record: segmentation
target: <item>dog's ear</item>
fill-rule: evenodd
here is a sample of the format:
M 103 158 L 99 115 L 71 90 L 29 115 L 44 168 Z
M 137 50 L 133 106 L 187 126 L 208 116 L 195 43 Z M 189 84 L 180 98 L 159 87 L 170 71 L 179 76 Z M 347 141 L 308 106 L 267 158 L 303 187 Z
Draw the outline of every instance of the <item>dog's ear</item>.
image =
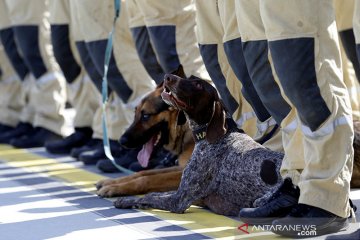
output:
M 177 125 L 178 125 L 180 126 L 185 124 L 187 120 L 185 115 L 183 111 L 179 111 L 177 117 Z
M 182 78 L 186 78 L 186 76 L 182 65 L 181 64 L 177 67 L 179 68 L 177 69 L 170 73 L 172 74 Z
M 226 132 L 225 119 L 225 112 L 223 108 L 223 107 L 219 101 L 215 101 L 214 105 L 214 112 L 212 117 L 207 128 L 206 136 L 206 140 L 210 143 L 214 143 L 215 142 L 223 136 L 224 136 Z

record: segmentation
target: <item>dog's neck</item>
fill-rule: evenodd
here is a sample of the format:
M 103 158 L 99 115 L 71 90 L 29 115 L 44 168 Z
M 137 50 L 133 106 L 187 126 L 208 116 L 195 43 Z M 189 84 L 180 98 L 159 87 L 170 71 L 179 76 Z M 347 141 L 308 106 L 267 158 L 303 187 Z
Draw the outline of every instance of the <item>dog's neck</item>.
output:
M 183 149 L 183 145 L 187 143 L 185 135 L 188 133 L 189 133 L 190 129 L 188 123 L 186 123 L 182 125 L 173 124 L 175 125 L 169 125 L 170 132 L 169 135 L 170 140 L 169 143 L 165 144 L 164 147 L 166 149 L 174 154 L 179 155 Z
M 193 134 L 193 135 L 195 142 L 198 142 L 204 140 L 206 138 L 206 134 L 209 123 L 203 124 L 199 124 L 194 121 L 190 119 L 189 118 L 187 114 L 186 116 L 188 120 L 189 124 L 189 125 Z
M 207 122 L 202 124 L 196 122 L 195 120 L 190 117 L 188 113 L 185 112 L 186 119 L 188 120 L 191 131 L 192 131 L 195 142 L 199 142 L 200 141 L 205 140 L 206 136 L 207 129 L 214 114 L 215 110 L 215 103 L 214 103 L 212 111 L 208 120 L 204 122 Z
M 197 123 L 197 122 L 190 118 L 186 113 L 185 111 L 185 116 L 186 116 L 188 123 L 189 121 L 189 126 L 192 132 L 194 139 L 196 143 L 201 141 L 204 140 L 205 140 L 206 136 L 207 129 L 210 121 L 210 119 L 208 123 L 202 124 Z M 238 131 L 236 132 L 244 133 L 244 131 L 243 130 L 238 128 L 235 122 L 231 117 L 230 115 L 228 116 L 226 116 L 226 121 L 228 128 L 227 126 L 227 131 Z

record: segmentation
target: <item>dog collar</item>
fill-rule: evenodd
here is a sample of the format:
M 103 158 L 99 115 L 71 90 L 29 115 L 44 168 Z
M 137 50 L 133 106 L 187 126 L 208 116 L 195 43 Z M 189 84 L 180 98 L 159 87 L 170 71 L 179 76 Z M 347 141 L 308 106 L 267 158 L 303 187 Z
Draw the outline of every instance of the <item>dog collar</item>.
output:
M 192 131 L 195 142 L 198 142 L 204 140 L 206 137 L 207 128 L 208 128 L 210 122 L 207 123 L 201 127 L 199 127 L 199 128 Z M 213 108 L 211 119 L 212 119 L 215 112 L 215 103 L 214 101 Z
M 208 125 L 207 123 L 206 125 L 197 129 L 192 131 L 192 132 L 195 142 L 198 142 L 204 140 L 206 138 L 206 134 Z
M 196 143 L 197 142 L 204 140 L 206 138 L 206 134 L 209 123 L 207 123 L 207 124 L 192 131 L 193 137 Z M 230 131 L 234 131 L 234 130 L 241 133 L 245 133 L 244 132 L 243 130 L 238 128 L 235 122 L 231 117 L 227 117 L 225 121 L 226 121 L 227 125 L 227 132 Z

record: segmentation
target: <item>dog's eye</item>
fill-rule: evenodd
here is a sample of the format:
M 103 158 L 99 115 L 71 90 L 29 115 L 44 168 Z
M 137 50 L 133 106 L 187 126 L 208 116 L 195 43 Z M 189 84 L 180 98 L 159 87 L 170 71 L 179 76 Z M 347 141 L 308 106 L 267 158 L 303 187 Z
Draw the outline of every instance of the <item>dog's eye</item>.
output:
M 141 120 L 144 121 L 148 121 L 149 120 L 151 115 L 149 114 L 144 114 L 141 116 Z
M 195 82 L 194 84 L 196 88 L 201 90 L 202 88 L 202 84 L 198 82 Z

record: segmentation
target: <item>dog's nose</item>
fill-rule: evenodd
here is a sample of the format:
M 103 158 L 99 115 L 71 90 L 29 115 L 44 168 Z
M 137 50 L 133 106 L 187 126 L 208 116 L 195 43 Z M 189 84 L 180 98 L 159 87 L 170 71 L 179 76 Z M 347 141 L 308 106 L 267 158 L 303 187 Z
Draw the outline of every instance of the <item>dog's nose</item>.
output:
M 176 81 L 177 79 L 178 78 L 174 75 L 170 74 L 165 74 L 164 79 L 165 83 L 171 83 Z

